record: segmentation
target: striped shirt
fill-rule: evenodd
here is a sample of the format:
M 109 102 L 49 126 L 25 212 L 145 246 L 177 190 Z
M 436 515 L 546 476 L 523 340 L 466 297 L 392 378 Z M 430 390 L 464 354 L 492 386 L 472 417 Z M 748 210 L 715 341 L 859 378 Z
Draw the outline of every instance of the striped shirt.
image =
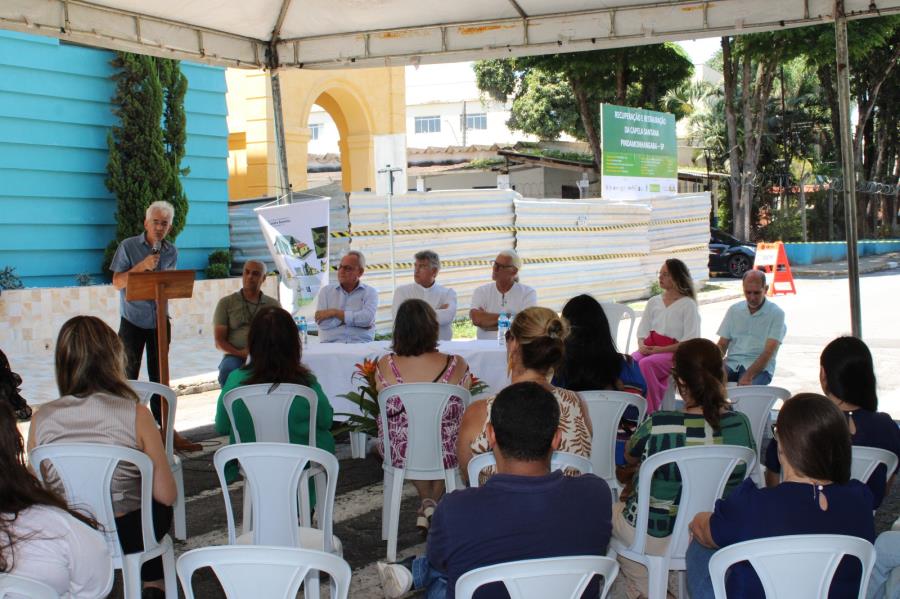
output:
M 629 456 L 643 460 L 659 452 L 674 448 L 703 445 L 738 445 L 756 449 L 750 424 L 746 416 L 739 412 L 728 412 L 721 415 L 719 431 L 715 430 L 707 423 L 702 414 L 693 414 L 671 411 L 659 411 L 649 416 L 632 436 L 625 449 Z M 681 486 L 681 477 L 675 465 L 671 464 L 655 471 L 651 484 L 648 535 L 659 538 L 670 536 L 677 515 Z M 636 528 L 637 504 L 637 490 L 640 484 L 636 472 L 634 491 L 626 501 L 623 514 L 629 523 Z M 732 474 L 725 489 L 725 497 L 745 478 L 746 465 L 739 465 Z

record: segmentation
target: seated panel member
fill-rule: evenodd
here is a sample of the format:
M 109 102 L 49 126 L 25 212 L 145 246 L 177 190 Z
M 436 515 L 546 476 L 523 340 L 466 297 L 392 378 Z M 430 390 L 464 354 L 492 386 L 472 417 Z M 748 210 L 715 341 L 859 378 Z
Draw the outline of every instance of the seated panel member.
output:
M 247 339 L 251 321 L 262 306 L 269 305 L 279 306 L 277 299 L 265 295 L 261 289 L 267 273 L 266 264 L 257 260 L 249 260 L 244 265 L 242 276 L 242 288 L 235 292 L 220 299 L 216 307 L 213 318 L 215 346 L 225 353 L 218 367 L 219 371 L 218 383 L 224 386 L 229 374 L 234 370 L 243 366 L 248 358 Z
M 421 299 L 430 305 L 435 311 L 439 326 L 439 340 L 452 340 L 452 323 L 457 311 L 457 293 L 452 289 L 444 287 L 436 282 L 436 277 L 440 269 L 440 260 L 438 254 L 430 250 L 424 250 L 415 254 L 414 283 L 397 287 L 394 294 L 392 306 L 392 313 L 395 320 L 400 304 L 409 299 Z
M 316 311 L 314 317 L 319 329 L 320 342 L 364 343 L 373 341 L 375 330 L 374 324 L 378 301 L 377 290 L 359 281 L 365 270 L 365 258 L 362 252 L 351 249 L 341 260 L 338 271 L 338 283 L 323 287 L 319 293 Z
M 487 340 L 496 338 L 498 318 L 501 311 L 514 315 L 529 307 L 537 305 L 537 294 L 534 288 L 518 283 L 518 274 L 523 262 L 515 250 L 502 250 L 492 264 L 492 282 L 475 289 L 472 297 L 470 315 L 472 322 L 477 328 L 477 338 Z

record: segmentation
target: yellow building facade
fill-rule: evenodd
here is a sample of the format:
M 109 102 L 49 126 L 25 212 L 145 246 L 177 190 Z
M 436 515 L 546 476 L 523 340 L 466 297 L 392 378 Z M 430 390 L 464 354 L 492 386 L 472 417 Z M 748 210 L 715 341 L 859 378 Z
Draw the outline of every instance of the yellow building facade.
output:
M 308 124 L 310 111 L 315 103 L 326 110 L 334 121 L 339 131 L 343 190 L 347 192 L 370 190 L 383 192 L 387 185 L 386 175 L 379 176 L 377 171 L 389 165 L 406 168 L 405 135 L 405 78 L 403 66 L 373 69 L 335 70 L 286 70 L 279 72 L 288 169 L 293 191 L 307 189 L 307 153 L 311 134 Z M 235 200 L 278 195 L 285 192 L 278 171 L 271 83 L 268 71 L 228 69 L 226 73 L 229 140 L 229 200 Z M 396 181 L 405 181 L 405 172 L 396 176 Z

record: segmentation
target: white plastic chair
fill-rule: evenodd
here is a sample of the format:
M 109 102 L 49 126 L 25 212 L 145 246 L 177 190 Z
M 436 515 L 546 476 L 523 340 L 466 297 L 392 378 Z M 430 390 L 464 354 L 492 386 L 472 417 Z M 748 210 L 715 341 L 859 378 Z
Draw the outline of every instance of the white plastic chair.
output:
M 478 588 L 486 584 L 497 582 L 503 582 L 511 599 L 543 599 L 551 597 L 555 599 L 579 599 L 594 576 L 599 575 L 604 578 L 600 599 L 605 599 L 609 590 L 619 571 L 619 566 L 614 558 L 599 556 L 568 556 L 560 557 L 525 560 L 482 567 L 465 573 L 457 580 L 455 591 L 456 599 L 471 599 Z
M 740 562 L 749 561 L 761 581 L 767 599 L 819 599 L 828 596 L 831 582 L 837 568 L 845 555 L 856 556 L 862 564 L 862 576 L 858 599 L 864 599 L 876 556 L 874 546 L 862 538 L 840 535 L 798 535 L 762 538 L 730 545 L 716 552 L 709 561 L 709 570 L 716 599 L 726 599 L 725 574 L 729 567 Z
M 316 422 L 318 397 L 313 389 L 299 384 L 279 384 L 273 391 L 271 383 L 241 386 L 226 393 L 222 399 L 224 407 L 229 419 L 236 443 L 243 443 L 234 417 L 233 404 L 240 400 L 250 413 L 256 442 L 290 443 L 289 426 L 289 413 L 296 396 L 306 400 L 309 412 L 309 435 L 307 443 L 309 447 L 316 447 Z M 244 499 L 243 529 L 246 534 L 252 525 L 251 506 L 250 495 L 245 482 Z M 303 503 L 303 514 L 309 513 L 308 487 L 304 484 L 301 488 L 301 499 Z M 314 468 L 304 474 L 304 479 L 321 474 L 321 470 Z M 317 485 L 317 501 L 321 500 L 322 496 Z M 309 525 L 310 521 L 304 521 L 304 525 Z
M 318 551 L 295 548 L 272 546 L 216 546 L 191 550 L 180 556 L 177 562 L 177 571 L 186 599 L 194 599 L 191 581 L 193 573 L 199 568 L 210 567 L 214 572 L 228 599 L 295 599 L 302 583 L 311 571 L 328 573 L 332 582 L 331 599 L 347 599 L 351 578 L 351 570 L 347 562 L 337 556 Z
M 593 473 L 593 467 L 591 461 L 581 456 L 572 453 L 556 451 L 552 453 L 550 471 L 573 469 L 577 471 L 581 474 Z M 467 468 L 467 472 L 469 479 L 469 487 L 479 487 L 479 477 L 483 469 L 492 467 L 496 465 L 496 459 L 493 451 L 475 455 L 470 461 Z
M 164 570 L 165 592 L 168 597 L 177 597 L 177 587 L 174 552 L 171 539 L 167 534 L 159 541 L 155 539 L 152 517 L 152 501 L 153 467 L 151 459 L 143 453 L 133 449 L 111 445 L 87 443 L 54 443 L 33 448 L 29 457 L 32 468 L 40 480 L 45 482 L 41 466 L 44 461 L 49 461 L 62 482 L 69 505 L 75 509 L 84 508 L 98 521 L 104 531 L 114 567 L 123 571 L 124 594 L 127 599 L 140 599 L 142 590 L 141 567 L 146 561 L 161 556 Z M 132 464 L 139 470 L 141 481 L 141 515 L 144 552 L 123 554 L 116 532 L 115 512 L 112 503 L 110 486 L 113 475 L 118 465 L 122 462 Z
M 177 397 L 174 391 L 170 387 L 157 383 L 146 381 L 129 380 L 128 383 L 137 394 L 142 405 L 148 406 L 153 395 L 159 395 L 167 404 L 167 411 L 166 434 L 164 443 L 167 457 L 176 485 L 178 496 L 173 506 L 174 514 L 174 537 L 182 541 L 187 538 L 184 484 L 182 460 L 174 451 L 174 424 L 177 405 Z
M 780 387 L 761 385 L 727 387 L 727 396 L 734 409 L 746 415 L 750 423 L 752 432 L 758 451 L 757 467 L 753 470 L 751 477 L 758 486 L 764 486 L 764 481 L 762 470 L 762 445 L 763 437 L 769 425 L 771 409 L 778 400 L 787 400 L 791 395 L 790 391 Z
M 323 450 L 306 446 L 286 443 L 242 443 L 219 448 L 214 455 L 213 461 L 225 499 L 229 543 L 294 547 L 319 550 L 340 555 L 342 551 L 339 540 L 333 536 L 333 509 L 339 465 L 335 456 Z M 237 537 L 233 512 L 225 474 L 225 465 L 232 460 L 237 460 L 249 484 L 244 487 L 251 500 L 253 526 L 249 532 Z M 299 526 L 300 510 L 298 503 L 298 493 L 304 471 L 311 463 L 321 467 L 327 480 L 321 502 L 317 504 L 318 528 Z M 304 514 L 303 523 L 311 520 L 309 514 Z
M 730 476 L 740 462 L 746 464 L 748 473 L 755 464 L 756 453 L 748 447 L 725 445 L 705 445 L 677 448 L 663 451 L 650 456 L 640 465 L 637 511 L 634 541 L 628 547 L 614 536 L 610 545 L 619 555 L 646 566 L 649 574 L 648 599 L 666 599 L 669 570 L 685 571 L 685 554 L 689 541 L 688 524 L 698 512 L 712 511 L 715 501 L 721 497 Z M 667 548 L 663 555 L 650 555 L 645 553 L 650 502 L 651 481 L 656 470 L 671 463 L 677 464 L 682 480 L 681 495 L 677 514 Z
M 851 478 L 866 483 L 880 464 L 886 465 L 886 479 L 889 480 L 896 470 L 898 463 L 898 458 L 896 454 L 891 451 L 874 447 L 860 446 L 852 446 L 851 474 Z
M 59 595 L 54 589 L 39 581 L 19 575 L 4 573 L 0 573 L 0 599 L 6 599 L 10 596 L 22 596 L 31 599 L 60 599 Z
M 610 302 L 601 302 L 601 306 L 605 314 L 608 321 L 611 335 L 614 342 L 617 342 L 619 328 L 623 320 L 627 317 L 629 322 L 628 333 L 626 339 L 625 354 L 629 354 L 631 336 L 633 332 L 635 324 L 635 313 L 633 309 L 627 305 Z
M 387 561 L 396 561 L 396 551 L 401 495 L 404 479 L 425 480 L 445 480 L 446 492 L 456 490 L 457 469 L 443 469 L 443 447 L 441 435 L 441 420 L 451 396 L 459 397 L 466 406 L 469 402 L 469 392 L 464 387 L 440 383 L 411 383 L 391 386 L 381 391 L 378 397 L 383 434 L 384 500 L 382 514 L 382 538 L 387 540 Z M 386 407 L 387 400 L 395 396 L 400 398 L 406 412 L 408 425 L 406 455 L 403 468 L 394 468 L 392 463 L 391 440 Z
M 616 465 L 615 461 L 616 447 L 619 424 L 628 406 L 635 406 L 638 412 L 637 421 L 639 425 L 644 419 L 647 403 L 643 397 L 628 392 L 595 390 L 593 391 L 583 391 L 579 393 L 587 406 L 593 428 L 591 459 L 593 466 L 593 472 L 607 482 L 613 494 L 613 501 L 616 501 L 623 486 L 617 479 L 615 473 Z

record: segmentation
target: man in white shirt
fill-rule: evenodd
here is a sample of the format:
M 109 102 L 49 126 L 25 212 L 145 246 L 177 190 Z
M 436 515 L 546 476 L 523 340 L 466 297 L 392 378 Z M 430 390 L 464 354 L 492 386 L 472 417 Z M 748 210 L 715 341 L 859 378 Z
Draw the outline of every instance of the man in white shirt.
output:
M 375 321 L 378 299 L 376 290 L 359 281 L 365 270 L 365 256 L 357 250 L 350 250 L 341 260 L 338 271 L 338 283 L 323 287 L 319 293 L 317 307 L 314 318 L 318 325 L 320 342 L 363 343 L 374 340 Z
M 415 254 L 414 277 L 414 283 L 397 287 L 394 294 L 392 306 L 392 313 L 395 320 L 400 304 L 409 299 L 421 299 L 430 305 L 435 311 L 440 328 L 439 335 L 439 340 L 452 340 L 452 322 L 455 317 L 457 309 L 457 293 L 452 289 L 444 287 L 436 283 L 436 277 L 440 268 L 440 260 L 438 254 L 430 250 L 424 250 Z
M 537 304 L 537 295 L 534 289 L 518 282 L 518 274 L 522 264 L 521 259 L 514 250 L 502 250 L 492 264 L 492 282 L 475 289 L 472 297 L 470 315 L 472 322 L 477 328 L 477 339 L 495 339 L 499 314 L 505 311 L 511 318 L 517 313 Z

